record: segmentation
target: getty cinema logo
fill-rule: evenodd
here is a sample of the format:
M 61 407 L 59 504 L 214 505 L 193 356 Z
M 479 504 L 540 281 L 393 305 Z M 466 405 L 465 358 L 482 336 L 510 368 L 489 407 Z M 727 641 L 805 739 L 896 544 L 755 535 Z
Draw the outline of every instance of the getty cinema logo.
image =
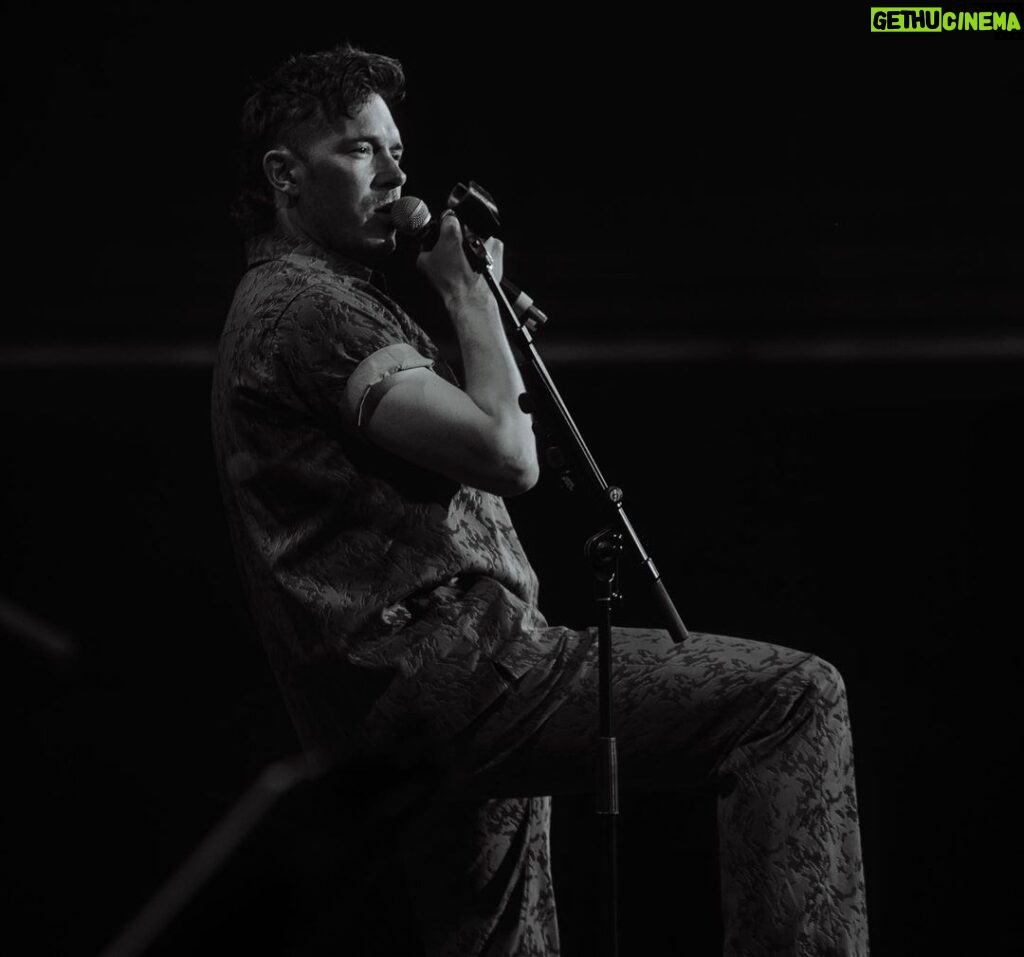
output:
M 1013 11 L 944 11 L 940 8 L 871 8 L 871 32 L 918 32 L 1020 30 L 1021 26 L 1017 14 Z

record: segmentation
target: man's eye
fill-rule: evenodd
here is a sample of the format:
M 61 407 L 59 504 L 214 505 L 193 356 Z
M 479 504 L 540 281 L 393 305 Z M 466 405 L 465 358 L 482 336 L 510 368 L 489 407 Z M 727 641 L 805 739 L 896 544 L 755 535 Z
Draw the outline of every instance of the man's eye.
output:
M 357 144 L 350 149 L 350 152 L 357 155 L 369 155 L 372 153 L 372 149 L 369 144 Z

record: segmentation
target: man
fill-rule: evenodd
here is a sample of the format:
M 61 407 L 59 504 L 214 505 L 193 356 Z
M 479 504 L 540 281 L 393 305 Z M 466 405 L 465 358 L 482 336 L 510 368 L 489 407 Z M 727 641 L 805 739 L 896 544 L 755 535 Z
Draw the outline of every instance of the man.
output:
M 532 487 L 539 473 L 530 419 L 518 405 L 523 386 L 486 282 L 466 263 L 458 218 L 445 217 L 437 244 L 417 261 L 447 307 L 464 365 L 459 381 L 424 331 L 377 286 L 373 270 L 396 246 L 387 208 L 404 186 L 401 138 L 389 108 L 403 89 L 402 67 L 388 58 L 345 47 L 287 61 L 249 98 L 243 120 L 246 175 L 239 212 L 249 232 L 249 259 L 224 330 L 213 392 L 214 439 L 233 539 L 250 602 L 297 729 L 307 747 L 326 747 L 354 766 L 377 765 L 439 780 L 445 804 L 402 847 L 423 942 L 429 955 L 557 955 L 558 935 L 548 852 L 549 794 L 592 789 L 597 699 L 596 645 L 592 633 L 548 625 L 537 608 L 537 581 L 500 499 Z M 702 634 L 676 647 L 664 632 L 617 628 L 613 640 L 614 706 L 623 787 L 717 783 L 726 954 L 867 954 L 867 931 L 849 726 L 842 680 L 831 666 L 806 652 Z M 488 242 L 500 270 L 501 246 Z

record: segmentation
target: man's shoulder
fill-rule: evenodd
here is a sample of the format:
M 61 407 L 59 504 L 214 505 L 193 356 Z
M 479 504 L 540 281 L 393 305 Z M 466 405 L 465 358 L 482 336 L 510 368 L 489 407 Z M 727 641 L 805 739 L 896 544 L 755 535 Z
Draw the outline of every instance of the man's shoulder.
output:
M 279 241 L 249 247 L 249 267 L 239 282 L 226 328 L 240 345 L 245 341 L 265 352 L 298 347 L 309 350 L 315 342 L 321 351 L 341 348 L 354 354 L 378 342 L 408 342 L 425 354 L 432 349 L 428 339 L 401 306 L 379 287 L 373 270 L 317 247 L 291 244 Z
M 359 334 L 359 330 L 371 330 L 385 328 L 404 329 L 405 324 L 400 310 L 395 307 L 370 283 L 356 277 L 315 275 L 310 273 L 301 285 L 294 286 L 288 300 L 282 303 L 280 321 L 282 328 L 295 327 L 304 330 L 314 327 L 321 327 L 333 338 Z
M 375 284 L 369 271 L 348 271 L 322 259 L 298 253 L 288 253 L 251 265 L 244 278 L 256 289 L 258 298 L 272 299 L 297 309 L 310 304 L 323 308 L 351 309 L 374 314 L 393 314 L 401 311 Z
M 326 326 L 337 332 L 350 325 L 402 325 L 400 311 L 368 281 L 358 276 L 342 274 L 300 262 L 276 259 L 254 264 L 238 283 L 229 318 L 229 325 L 246 328 L 256 325 L 267 333 L 274 329 L 279 333 L 294 327 Z

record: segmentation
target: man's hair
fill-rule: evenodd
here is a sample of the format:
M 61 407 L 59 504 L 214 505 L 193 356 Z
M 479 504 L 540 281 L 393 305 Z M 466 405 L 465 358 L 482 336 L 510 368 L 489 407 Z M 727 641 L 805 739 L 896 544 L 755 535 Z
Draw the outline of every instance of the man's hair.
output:
M 345 118 L 351 118 L 376 92 L 391 106 L 403 98 L 404 74 L 399 60 L 362 50 L 347 43 L 328 51 L 292 56 L 277 66 L 265 80 L 257 85 L 243 107 L 241 126 L 241 156 L 240 189 L 231 213 L 245 236 L 252 236 L 271 230 L 274 222 L 273 192 L 263 170 L 263 158 L 267 151 L 279 145 L 297 146 L 303 133 L 337 125 Z

